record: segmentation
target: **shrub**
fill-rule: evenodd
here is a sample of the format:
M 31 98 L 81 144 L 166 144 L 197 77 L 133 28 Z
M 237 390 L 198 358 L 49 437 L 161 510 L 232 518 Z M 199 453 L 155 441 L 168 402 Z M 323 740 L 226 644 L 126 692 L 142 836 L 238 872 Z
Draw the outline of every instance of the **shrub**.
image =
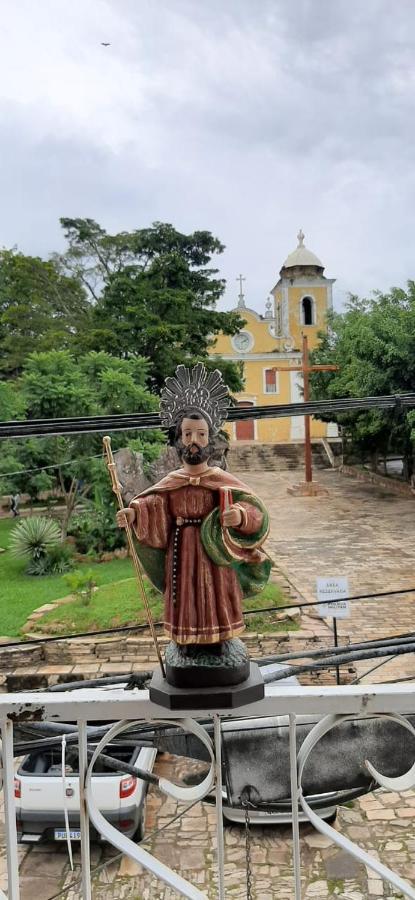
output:
M 73 555 L 72 550 L 67 544 L 61 543 L 50 548 L 46 553 L 35 560 L 31 560 L 28 565 L 26 570 L 27 574 L 36 576 L 55 575 L 60 575 L 70 570 L 73 565 Z
M 104 552 L 110 552 L 125 545 L 125 540 L 122 530 L 116 525 L 115 516 L 115 507 L 113 503 L 107 506 L 96 501 L 90 501 L 87 508 L 73 518 L 69 532 L 75 541 L 75 546 L 79 553 L 99 555 Z
M 12 530 L 10 538 L 10 549 L 11 555 L 17 558 L 32 561 L 39 560 L 46 555 L 48 551 L 57 546 L 61 540 L 61 531 L 58 524 L 54 521 L 45 517 L 38 517 L 34 516 L 23 520 Z
M 93 590 L 96 586 L 92 569 L 85 572 L 78 570 L 66 576 L 65 580 L 71 590 L 81 601 L 85 606 L 89 605 L 92 596 Z

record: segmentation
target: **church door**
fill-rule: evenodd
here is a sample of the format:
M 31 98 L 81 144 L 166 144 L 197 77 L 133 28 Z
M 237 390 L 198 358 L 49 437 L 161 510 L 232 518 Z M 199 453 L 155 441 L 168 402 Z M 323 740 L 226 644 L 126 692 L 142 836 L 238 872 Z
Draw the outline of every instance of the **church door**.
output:
M 236 441 L 255 441 L 255 427 L 253 418 L 236 421 Z M 238 407 L 242 407 L 244 408 L 254 406 L 253 401 L 238 401 Z

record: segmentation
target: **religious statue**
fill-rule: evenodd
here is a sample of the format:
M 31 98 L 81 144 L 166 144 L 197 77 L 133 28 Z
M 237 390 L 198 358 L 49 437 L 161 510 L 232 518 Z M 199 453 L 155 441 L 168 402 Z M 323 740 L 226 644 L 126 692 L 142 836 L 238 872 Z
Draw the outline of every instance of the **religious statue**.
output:
M 144 569 L 150 580 L 164 595 L 164 628 L 171 641 L 166 652 L 167 680 L 177 685 L 193 685 L 235 683 L 247 677 L 249 662 L 243 641 L 235 640 L 244 630 L 242 599 L 261 591 L 269 578 L 271 562 L 260 550 L 269 532 L 268 514 L 262 502 L 247 485 L 230 473 L 209 465 L 213 438 L 228 415 L 229 393 L 218 370 L 209 373 L 201 362 L 191 370 L 182 365 L 178 366 L 174 377 L 167 378 L 161 396 L 160 410 L 162 424 L 169 429 L 170 442 L 177 448 L 183 467 L 172 472 L 134 498 L 128 506 L 117 513 L 117 522 L 122 528 L 127 522 L 133 527 L 138 544 L 137 551 Z M 211 671 L 207 680 L 198 681 L 196 676 L 207 669 Z

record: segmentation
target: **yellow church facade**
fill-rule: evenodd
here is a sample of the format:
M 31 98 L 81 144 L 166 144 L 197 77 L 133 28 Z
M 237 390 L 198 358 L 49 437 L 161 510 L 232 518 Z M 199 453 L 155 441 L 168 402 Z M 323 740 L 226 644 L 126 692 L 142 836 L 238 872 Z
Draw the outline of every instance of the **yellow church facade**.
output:
M 246 306 L 241 284 L 237 310 L 245 321 L 243 329 L 232 337 L 220 333 L 211 351 L 212 356 L 218 355 L 225 359 L 244 363 L 245 390 L 236 396 L 238 404 L 243 407 L 286 404 L 302 402 L 302 374 L 294 370 L 302 365 L 302 337 L 307 334 L 309 350 L 318 344 L 318 332 L 327 329 L 327 312 L 332 308 L 332 287 L 335 280 L 324 277 L 324 265 L 304 244 L 304 235 L 300 230 L 297 248 L 289 255 L 281 267 L 279 279 L 272 290 L 263 316 Z M 304 435 L 304 416 L 271 419 L 245 420 L 229 425 L 227 429 L 232 440 L 268 443 L 303 441 Z M 311 419 L 311 438 L 337 437 L 336 426 Z

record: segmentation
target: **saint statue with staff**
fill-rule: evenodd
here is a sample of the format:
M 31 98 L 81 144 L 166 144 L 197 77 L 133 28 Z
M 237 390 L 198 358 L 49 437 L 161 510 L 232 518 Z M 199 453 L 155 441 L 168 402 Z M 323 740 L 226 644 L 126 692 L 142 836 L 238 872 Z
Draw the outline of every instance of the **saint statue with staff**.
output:
M 228 661 L 241 655 L 247 657 L 244 645 L 237 638 L 244 630 L 242 599 L 262 590 L 269 578 L 271 563 L 260 549 L 268 534 L 269 527 L 268 514 L 262 502 L 249 487 L 232 474 L 209 464 L 213 440 L 227 416 L 229 393 L 218 370 L 208 372 L 201 362 L 192 369 L 179 365 L 174 376 L 167 378 L 161 397 L 161 420 L 181 458 L 182 467 L 172 472 L 134 498 L 128 507 L 117 512 L 117 522 L 122 527 L 127 523 L 133 527 L 138 544 L 137 551 L 148 578 L 164 594 L 164 628 L 173 643 L 167 648 L 166 659 L 168 672 L 175 668 L 169 659 L 186 668 L 201 664 L 227 670 L 228 683 L 236 683 L 246 666 L 233 665 Z

